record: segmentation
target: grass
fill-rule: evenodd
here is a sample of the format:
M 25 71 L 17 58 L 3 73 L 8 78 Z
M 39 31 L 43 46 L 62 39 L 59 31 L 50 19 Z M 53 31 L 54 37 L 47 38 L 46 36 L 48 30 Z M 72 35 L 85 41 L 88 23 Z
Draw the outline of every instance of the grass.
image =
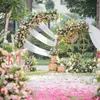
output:
M 43 75 L 49 71 L 37 70 L 39 71 L 29 72 L 25 72 L 25 76 L 27 77 L 28 76 L 39 75 Z
M 50 60 L 51 59 L 37 59 L 37 65 L 48 65 Z

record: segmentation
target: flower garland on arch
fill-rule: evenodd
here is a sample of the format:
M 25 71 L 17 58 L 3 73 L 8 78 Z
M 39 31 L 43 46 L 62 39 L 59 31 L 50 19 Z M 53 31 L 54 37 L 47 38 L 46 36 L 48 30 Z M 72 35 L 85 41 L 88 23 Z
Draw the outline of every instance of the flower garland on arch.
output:
M 67 21 L 63 26 L 58 28 L 57 31 L 57 32 L 59 36 L 59 39 L 61 36 L 62 39 L 60 40 L 65 40 L 69 43 L 75 43 L 77 40 L 79 36 L 77 35 L 82 34 L 88 32 L 89 27 L 87 23 L 84 21 L 77 21 L 69 20 L 71 21 Z M 64 39 L 65 38 L 67 39 Z
M 44 12 L 37 14 L 39 13 L 35 13 L 32 15 L 30 17 L 25 23 L 21 25 L 16 33 L 15 38 L 15 43 L 17 44 L 15 44 L 18 48 L 22 48 L 25 41 L 25 37 L 26 39 L 28 35 L 29 34 L 28 29 L 33 26 L 37 26 L 38 24 L 42 22 L 46 22 L 56 20 L 58 19 L 58 15 L 56 11 L 51 11 L 53 12 L 48 12 L 42 13 Z

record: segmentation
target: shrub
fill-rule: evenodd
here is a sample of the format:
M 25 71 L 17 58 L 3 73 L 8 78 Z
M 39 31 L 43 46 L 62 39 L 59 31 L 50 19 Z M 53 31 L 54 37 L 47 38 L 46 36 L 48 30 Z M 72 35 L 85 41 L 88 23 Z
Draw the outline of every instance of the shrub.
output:
M 69 72 L 83 73 L 85 73 L 90 72 L 90 73 L 95 71 L 95 70 L 97 67 L 97 62 L 92 59 L 88 60 L 90 59 L 86 60 L 84 60 L 81 55 L 82 54 L 77 53 L 75 54 L 73 54 L 70 58 L 66 59 L 66 63 L 65 64 L 66 68 L 68 71 Z

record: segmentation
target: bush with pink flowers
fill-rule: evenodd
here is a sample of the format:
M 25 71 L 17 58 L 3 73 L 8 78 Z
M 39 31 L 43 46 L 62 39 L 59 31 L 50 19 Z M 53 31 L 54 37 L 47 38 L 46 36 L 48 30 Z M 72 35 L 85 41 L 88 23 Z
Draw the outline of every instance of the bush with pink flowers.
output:
M 25 78 L 23 74 L 23 71 L 19 68 L 12 66 L 14 67 L 8 67 L 7 60 L 7 58 L 10 54 L 6 51 L 1 48 L 0 49 L 0 100 L 25 100 L 25 99 L 27 100 L 28 95 L 32 92 L 28 90 L 24 90 L 23 87 L 24 89 L 24 82 Z

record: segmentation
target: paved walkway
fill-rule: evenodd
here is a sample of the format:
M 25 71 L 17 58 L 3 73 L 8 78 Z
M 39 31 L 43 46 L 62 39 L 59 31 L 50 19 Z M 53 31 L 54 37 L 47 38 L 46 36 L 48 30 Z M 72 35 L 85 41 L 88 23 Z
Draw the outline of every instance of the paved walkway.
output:
M 37 70 L 44 70 L 49 71 L 49 66 L 47 65 L 38 65 L 36 66 Z

